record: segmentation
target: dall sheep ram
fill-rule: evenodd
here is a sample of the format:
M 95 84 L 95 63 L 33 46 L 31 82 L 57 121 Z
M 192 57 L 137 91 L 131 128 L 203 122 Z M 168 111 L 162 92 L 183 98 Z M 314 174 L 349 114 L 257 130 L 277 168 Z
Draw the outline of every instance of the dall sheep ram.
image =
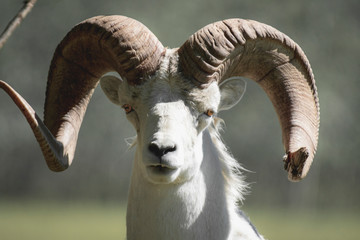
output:
M 241 167 L 227 150 L 218 133 L 219 120 L 215 116 L 220 111 L 229 109 L 239 102 L 246 86 L 239 76 L 254 80 L 262 87 L 272 102 L 279 118 L 282 130 L 283 142 L 286 154 L 283 160 L 290 180 L 297 181 L 305 177 L 313 160 L 317 145 L 319 122 L 319 102 L 313 74 L 309 62 L 300 47 L 286 35 L 267 25 L 252 20 L 232 19 L 216 22 L 201 29 L 191 36 L 180 48 L 166 49 L 150 31 L 138 21 L 122 16 L 97 16 L 80 23 L 69 32 L 56 49 L 50 67 L 47 84 L 44 117 L 42 122 L 29 104 L 6 83 L 0 80 L 0 86 L 8 93 L 27 119 L 41 148 L 48 166 L 52 171 L 63 171 L 72 164 L 79 131 L 87 106 L 95 88 L 99 82 L 110 101 L 122 107 L 137 133 L 136 148 L 127 209 L 127 239 L 154 240 L 187 240 L 264 239 L 238 209 L 237 201 L 243 197 L 243 191 L 246 185 L 241 176 Z M 104 74 L 117 71 L 121 78 Z

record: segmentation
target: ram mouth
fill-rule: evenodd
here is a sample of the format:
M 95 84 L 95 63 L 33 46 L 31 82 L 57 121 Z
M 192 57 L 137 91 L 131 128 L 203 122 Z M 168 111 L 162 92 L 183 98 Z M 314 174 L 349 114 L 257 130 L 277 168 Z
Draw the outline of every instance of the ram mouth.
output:
M 177 169 L 166 165 L 161 164 L 157 164 L 155 165 L 150 165 L 149 168 L 153 170 L 155 172 L 165 174 L 170 173 L 176 170 Z

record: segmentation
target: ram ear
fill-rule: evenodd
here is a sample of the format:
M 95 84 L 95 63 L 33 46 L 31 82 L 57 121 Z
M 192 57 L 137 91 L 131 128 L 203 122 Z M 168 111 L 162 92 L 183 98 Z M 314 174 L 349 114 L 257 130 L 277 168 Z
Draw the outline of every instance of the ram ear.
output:
M 238 77 L 231 77 L 223 82 L 219 85 L 221 97 L 219 108 L 219 111 L 227 110 L 233 107 L 240 101 L 244 94 L 246 89 L 246 83 L 242 78 Z
M 119 96 L 119 90 L 122 83 L 122 80 L 114 76 L 106 75 L 100 79 L 100 84 L 103 91 L 108 98 L 111 102 L 117 105 L 120 105 Z

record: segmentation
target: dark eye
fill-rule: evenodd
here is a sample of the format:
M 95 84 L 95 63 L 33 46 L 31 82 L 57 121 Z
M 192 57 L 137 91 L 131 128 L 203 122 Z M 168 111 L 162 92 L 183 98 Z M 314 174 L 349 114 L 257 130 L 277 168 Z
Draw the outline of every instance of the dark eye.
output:
M 209 109 L 210 110 L 207 110 L 204 114 L 208 116 L 209 117 L 210 117 L 214 115 L 214 111 Z
M 126 113 L 127 114 L 133 111 L 133 110 L 132 106 L 128 104 L 124 104 L 122 107 Z

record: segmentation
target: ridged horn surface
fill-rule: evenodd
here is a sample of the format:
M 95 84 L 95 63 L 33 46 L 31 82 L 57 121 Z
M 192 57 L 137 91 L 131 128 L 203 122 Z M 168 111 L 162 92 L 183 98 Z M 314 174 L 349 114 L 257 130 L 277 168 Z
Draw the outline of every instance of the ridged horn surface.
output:
M 318 96 L 312 71 L 309 63 L 304 53 L 296 43 L 284 34 L 269 26 L 255 21 L 238 19 L 230 19 L 211 24 L 201 29 L 190 37 L 178 50 L 179 56 L 180 69 L 184 75 L 200 87 L 205 87 L 211 82 L 216 81 L 220 83 L 229 77 L 240 76 L 254 80 L 263 88 L 272 102 L 279 118 L 282 130 L 283 142 L 286 153 L 284 160 L 289 179 L 295 181 L 299 180 L 305 177 L 313 160 L 317 146 L 320 117 Z
M 2 81 L 0 86 L 9 94 L 20 109 L 30 124 L 39 143 L 49 168 L 54 171 L 63 171 L 70 165 L 73 159 L 79 131 L 88 103 L 101 76 L 106 73 L 112 71 L 118 72 L 122 78 L 132 85 L 141 84 L 158 69 L 164 50 L 163 46 L 153 34 L 142 24 L 133 19 L 121 16 L 98 16 L 84 21 L 73 28 L 60 43 L 55 52 L 50 67 L 48 78 L 44 111 L 44 124 L 37 116 L 29 104 L 9 86 Z

